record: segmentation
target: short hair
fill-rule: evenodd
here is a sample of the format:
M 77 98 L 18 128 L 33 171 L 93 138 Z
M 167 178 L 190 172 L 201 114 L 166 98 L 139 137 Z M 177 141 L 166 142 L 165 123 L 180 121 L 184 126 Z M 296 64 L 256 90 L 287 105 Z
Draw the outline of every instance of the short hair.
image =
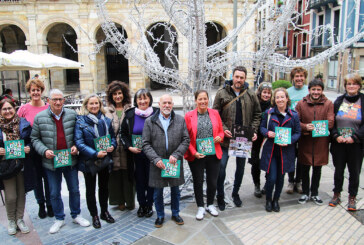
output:
M 51 89 L 49 92 L 49 98 L 53 98 L 51 97 L 55 94 L 63 95 L 61 96 L 64 97 L 64 95 L 62 91 L 58 89 Z
M 240 71 L 245 73 L 245 76 L 247 76 L 247 69 L 243 66 L 238 66 L 234 68 L 233 71 L 233 77 L 236 71 Z
M 134 98 L 134 106 L 137 107 L 137 99 L 143 97 L 141 96 L 145 96 L 149 98 L 150 100 L 149 107 L 152 106 L 153 100 L 152 96 L 149 90 L 148 90 L 144 88 L 143 88 L 141 89 L 140 89 L 135 93 Z
M 259 100 L 261 100 L 261 95 L 264 89 L 268 89 L 271 93 L 272 95 L 272 84 L 267 82 L 262 82 L 259 86 L 256 92 L 256 94 Z
M 45 89 L 45 87 L 44 83 L 40 80 L 36 78 L 32 78 L 34 79 L 29 79 L 26 84 L 26 89 L 29 94 L 32 85 L 34 85 L 40 88 L 42 93 Z
M 314 79 L 313 80 L 309 82 L 308 87 L 309 90 L 311 87 L 317 86 L 319 86 L 323 89 L 321 90 L 324 90 L 324 82 L 323 84 L 322 80 L 316 78 Z
M 207 97 L 209 98 L 208 92 L 206 90 L 200 89 L 201 90 L 197 90 L 194 94 L 195 100 L 197 100 L 199 94 L 204 93 L 206 93 Z
M 5 88 L 4 94 L 8 94 L 12 93 L 12 90 L 8 88 L 6 90 Z
M 93 98 L 97 98 L 100 105 L 99 111 L 100 110 L 102 114 L 105 114 L 105 109 L 104 109 L 102 101 L 100 97 L 96 94 L 91 94 L 87 96 L 84 100 L 80 109 L 80 113 L 78 114 L 83 115 L 88 115 L 90 113 L 87 108 L 87 105 L 90 99 Z
M 292 69 L 290 75 L 291 81 L 293 81 L 293 79 L 296 73 L 303 73 L 306 79 L 308 75 L 308 74 L 307 70 L 302 67 L 296 67 Z
M 362 79 L 359 74 L 355 73 L 350 73 L 346 75 L 345 74 L 344 81 L 344 86 L 346 86 L 349 80 L 352 81 L 360 86 L 360 90 L 359 88 L 360 91 L 362 87 Z
M 275 99 L 276 94 L 281 91 L 284 92 L 288 100 L 287 103 L 287 107 L 288 109 L 291 105 L 291 101 L 289 97 L 288 93 L 286 89 L 282 87 L 275 89 L 273 93 L 273 95 L 271 99 L 271 103 L 273 107 L 276 106 Z
M 2 109 L 2 108 L 7 101 L 14 109 L 14 110 L 16 109 L 16 105 L 15 104 L 11 99 L 5 98 L 1 100 L 0 103 L 0 109 Z
M 109 104 L 111 104 L 115 106 L 117 105 L 113 99 L 113 93 L 119 90 L 121 90 L 123 94 L 123 98 L 122 105 L 124 106 L 131 103 L 131 98 L 129 89 L 127 84 L 123 82 L 116 80 L 114 80 L 109 84 L 106 92 L 108 105 Z

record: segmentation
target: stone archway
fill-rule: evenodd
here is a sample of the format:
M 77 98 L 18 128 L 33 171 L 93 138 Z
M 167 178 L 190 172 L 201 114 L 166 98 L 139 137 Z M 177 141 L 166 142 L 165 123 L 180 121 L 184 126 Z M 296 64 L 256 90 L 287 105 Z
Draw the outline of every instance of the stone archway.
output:
M 69 25 L 65 23 L 57 23 L 50 28 L 46 36 L 46 39 L 48 44 L 47 51 L 52 54 L 66 58 L 74 61 L 78 61 L 78 53 L 73 51 L 77 51 L 77 35 L 74 29 Z M 51 88 L 58 88 L 62 90 L 66 93 L 71 93 L 79 91 L 80 87 L 79 75 L 79 71 L 76 69 L 68 69 L 64 70 L 51 70 L 50 74 Z M 70 45 L 70 46 L 65 42 L 64 37 Z
M 170 53 L 173 54 L 172 59 L 168 59 L 165 53 L 166 48 L 165 46 L 166 44 L 161 43 L 157 43 L 156 39 L 162 39 L 163 42 L 171 42 L 172 38 L 167 30 L 164 25 L 168 24 L 164 22 L 158 22 L 151 25 L 147 30 L 149 32 L 154 36 L 154 39 L 147 34 L 148 41 L 151 46 L 154 50 L 154 51 L 158 56 L 161 66 L 171 68 L 178 70 L 178 41 L 177 43 L 178 38 L 176 29 L 172 26 L 170 27 L 172 31 L 175 36 L 175 43 L 173 44 L 173 48 Z M 165 88 L 168 86 L 160 84 L 156 82 L 149 78 L 151 89 L 158 89 Z
M 106 85 L 114 80 L 119 80 L 129 84 L 129 63 L 127 59 L 123 55 L 118 53 L 118 52 L 112 44 L 108 43 L 102 47 L 100 51 L 96 56 L 97 81 Z M 101 28 L 98 28 L 95 38 L 97 42 L 103 41 L 106 37 Z M 124 28 L 120 25 L 116 23 L 116 26 L 121 34 L 126 38 L 128 37 L 126 32 Z M 98 90 L 105 88 L 98 87 Z

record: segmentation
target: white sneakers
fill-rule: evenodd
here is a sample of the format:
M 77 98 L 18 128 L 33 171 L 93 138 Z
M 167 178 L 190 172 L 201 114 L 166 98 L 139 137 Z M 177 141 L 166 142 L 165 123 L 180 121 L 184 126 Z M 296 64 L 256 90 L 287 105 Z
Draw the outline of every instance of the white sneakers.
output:
M 17 226 L 14 220 L 8 220 L 8 234 L 11 235 L 15 235 L 17 231 Z
M 73 219 L 73 223 L 74 223 L 81 225 L 79 226 L 86 227 L 90 226 L 90 222 L 79 215 L 77 216 L 75 216 L 77 217 Z
M 25 234 L 30 232 L 29 228 L 26 225 L 23 219 L 18 219 L 17 222 L 17 226 L 20 230 L 22 234 L 23 233 Z
M 214 205 L 210 205 L 206 207 L 206 211 L 211 215 L 215 217 L 219 216 L 218 215 L 218 213 Z
M 52 226 L 51 227 L 49 231 L 50 234 L 53 234 L 58 232 L 65 224 L 64 220 L 56 220 Z
M 196 219 L 200 221 L 201 220 L 203 219 L 205 214 L 205 210 L 204 207 L 199 207 L 196 215 Z

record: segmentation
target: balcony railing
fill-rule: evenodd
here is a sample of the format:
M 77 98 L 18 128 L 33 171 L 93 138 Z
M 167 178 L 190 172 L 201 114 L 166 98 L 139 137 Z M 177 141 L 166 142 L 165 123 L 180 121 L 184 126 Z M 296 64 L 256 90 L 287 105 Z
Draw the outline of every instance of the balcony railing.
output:
M 327 6 L 329 4 L 337 4 L 337 0 L 310 0 L 308 5 L 308 9 L 318 9 L 322 7 L 323 6 Z

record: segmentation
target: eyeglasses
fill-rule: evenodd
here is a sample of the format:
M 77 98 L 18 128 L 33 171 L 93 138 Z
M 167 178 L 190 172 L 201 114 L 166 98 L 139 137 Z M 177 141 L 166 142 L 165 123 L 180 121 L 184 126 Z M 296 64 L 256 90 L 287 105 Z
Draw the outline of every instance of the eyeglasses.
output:
M 272 88 L 272 87 L 271 83 L 262 83 L 261 86 L 262 89 L 267 88 Z
M 63 98 L 51 98 L 53 99 L 49 99 L 52 100 L 54 102 L 61 102 L 65 99 Z

